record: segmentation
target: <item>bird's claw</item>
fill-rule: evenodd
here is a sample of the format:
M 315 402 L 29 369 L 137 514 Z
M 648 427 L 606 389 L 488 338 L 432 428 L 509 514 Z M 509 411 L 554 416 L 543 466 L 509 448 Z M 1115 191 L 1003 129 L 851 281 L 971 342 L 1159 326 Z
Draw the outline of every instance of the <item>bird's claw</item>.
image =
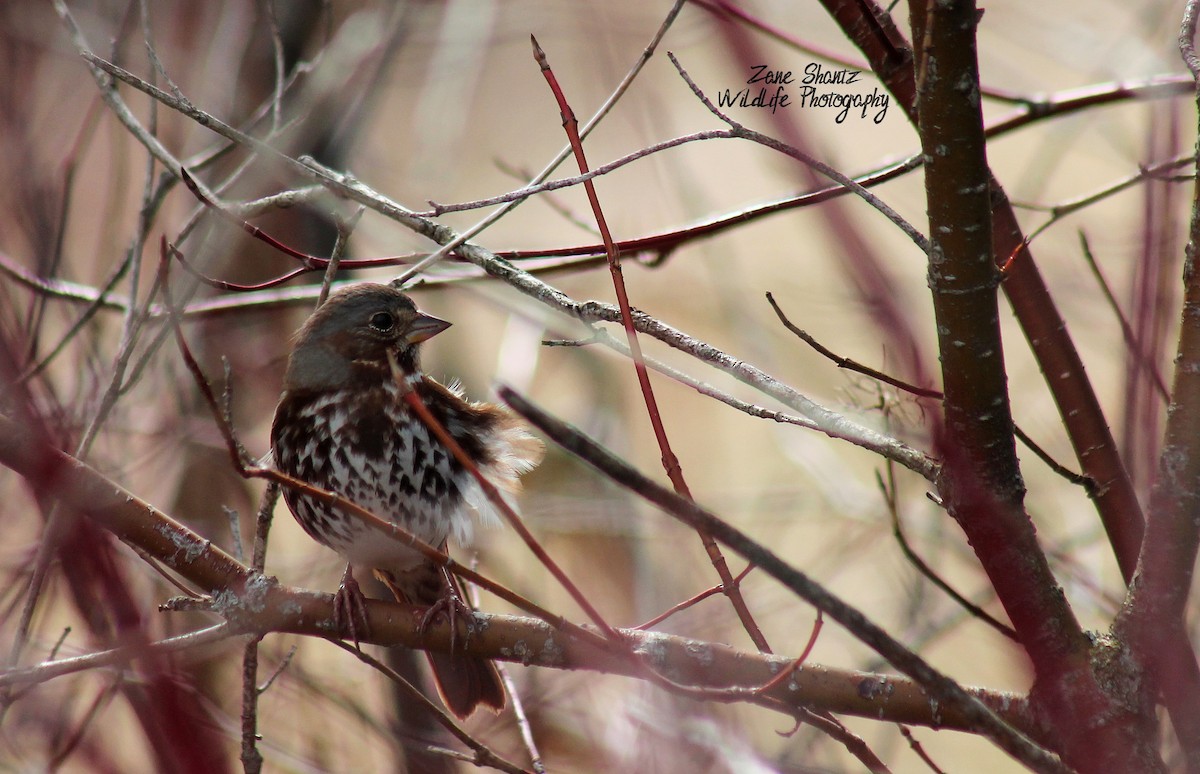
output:
M 418 632 L 423 635 L 439 616 L 446 616 L 450 629 L 450 651 L 454 652 L 457 647 L 458 631 L 458 624 L 460 617 L 465 617 L 468 621 L 475 611 L 463 601 L 455 588 L 450 584 L 447 594 L 427 608 L 418 627 Z M 470 626 L 465 628 L 469 636 Z
M 355 645 L 356 649 L 360 649 L 360 636 L 365 637 L 370 636 L 370 627 L 365 604 L 365 597 L 357 581 L 354 577 L 351 565 L 348 564 L 337 591 L 334 596 L 334 623 L 339 633 L 348 632 Z

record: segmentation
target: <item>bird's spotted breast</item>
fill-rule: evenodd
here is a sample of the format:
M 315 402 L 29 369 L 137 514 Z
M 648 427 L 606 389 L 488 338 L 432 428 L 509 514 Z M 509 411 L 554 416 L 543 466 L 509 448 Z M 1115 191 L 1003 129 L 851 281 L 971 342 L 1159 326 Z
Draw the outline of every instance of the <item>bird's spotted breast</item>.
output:
M 282 471 L 322 489 L 342 495 L 381 518 L 399 524 L 433 546 L 440 546 L 450 535 L 459 541 L 469 540 L 474 523 L 462 492 L 476 483 L 402 401 L 395 386 L 387 383 L 375 389 L 286 395 L 278 408 L 271 436 L 276 463 Z M 367 531 L 356 517 L 314 498 L 285 488 L 285 498 L 303 528 L 313 537 L 359 564 L 400 569 L 420 561 L 419 553 Z

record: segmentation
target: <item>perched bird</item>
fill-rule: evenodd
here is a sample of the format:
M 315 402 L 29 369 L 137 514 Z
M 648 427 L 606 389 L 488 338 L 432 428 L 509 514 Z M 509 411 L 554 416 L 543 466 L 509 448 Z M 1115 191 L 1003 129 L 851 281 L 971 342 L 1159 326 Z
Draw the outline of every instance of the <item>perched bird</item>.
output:
M 471 539 L 476 520 L 495 521 L 494 507 L 474 477 L 450 453 L 403 400 L 411 388 L 490 482 L 509 492 L 519 489 L 519 476 L 539 463 L 544 448 L 509 411 L 499 406 L 474 402 L 420 372 L 417 346 L 447 328 L 449 323 L 418 311 L 411 298 L 389 285 L 362 283 L 334 293 L 305 323 L 296 336 L 271 432 L 273 456 L 278 469 L 315 487 L 339 494 L 381 518 L 396 523 L 432 545 L 444 548 L 449 537 L 461 544 Z M 350 513 L 285 486 L 284 497 L 295 518 L 308 534 L 349 560 L 340 595 L 360 595 L 351 570 L 355 564 L 373 569 L 400 600 L 420 605 L 462 604 L 447 573 L 412 548 L 380 537 Z M 506 699 L 496 668 L 489 660 L 459 653 L 428 653 L 437 688 L 449 710 L 464 718 L 480 705 L 501 709 Z

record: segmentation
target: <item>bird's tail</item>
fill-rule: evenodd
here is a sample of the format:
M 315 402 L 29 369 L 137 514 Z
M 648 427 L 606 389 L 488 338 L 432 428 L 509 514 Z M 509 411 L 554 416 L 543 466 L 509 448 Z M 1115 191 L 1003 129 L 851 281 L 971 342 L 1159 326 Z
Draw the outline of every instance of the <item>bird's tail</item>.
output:
M 460 719 L 465 719 L 482 705 L 498 711 L 504 708 L 506 699 L 504 688 L 498 671 L 494 663 L 482 657 L 457 654 L 426 652 L 438 692 L 447 708 Z
M 461 720 L 467 717 L 482 705 L 497 711 L 502 710 L 506 702 L 505 690 L 496 666 L 489 659 L 457 652 L 446 653 L 426 651 L 435 685 L 446 707 Z M 376 570 L 376 575 L 385 583 L 399 602 L 434 607 L 444 605 L 448 606 L 447 612 L 453 624 L 460 606 L 468 615 L 471 611 L 457 585 L 451 587 L 444 571 L 430 561 L 415 568 L 402 572 Z

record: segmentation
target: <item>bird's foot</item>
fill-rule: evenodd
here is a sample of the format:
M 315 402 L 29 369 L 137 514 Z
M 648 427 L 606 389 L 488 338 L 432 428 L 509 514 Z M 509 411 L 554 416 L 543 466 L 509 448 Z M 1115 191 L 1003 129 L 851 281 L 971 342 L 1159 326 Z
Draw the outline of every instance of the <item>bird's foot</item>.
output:
M 434 622 L 441 616 L 445 617 L 450 627 L 450 652 L 452 653 L 457 649 L 458 625 L 460 618 L 464 618 L 469 621 L 474 613 L 474 609 L 462 599 L 454 584 L 450 583 L 447 587 L 445 595 L 427 608 L 418 627 L 418 632 L 423 635 Z M 469 636 L 470 627 L 466 626 L 466 630 Z
M 365 604 L 365 596 L 353 574 L 352 566 L 348 563 L 334 598 L 334 623 L 339 633 L 348 632 L 357 649 L 361 649 L 359 639 L 370 635 L 370 627 Z

